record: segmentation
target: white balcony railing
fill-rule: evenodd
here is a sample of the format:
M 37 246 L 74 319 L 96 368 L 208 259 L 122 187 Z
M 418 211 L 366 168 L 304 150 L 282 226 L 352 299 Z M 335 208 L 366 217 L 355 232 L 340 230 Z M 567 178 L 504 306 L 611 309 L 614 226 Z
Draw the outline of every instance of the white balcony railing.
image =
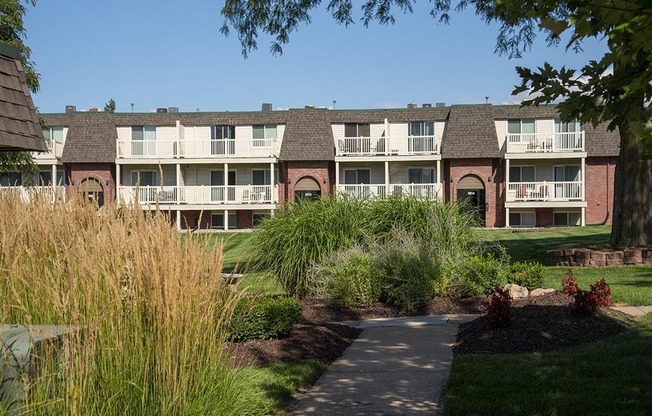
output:
M 506 153 L 529 153 L 552 152 L 579 152 L 585 150 L 584 131 L 579 132 L 553 133 L 544 134 L 540 133 L 508 134 L 506 138 Z
M 347 155 L 362 155 L 385 154 L 386 150 L 386 141 L 384 137 L 377 138 L 367 137 L 346 137 L 338 141 L 338 155 L 346 156 Z
M 34 198 L 44 198 L 52 201 L 65 199 L 65 186 L 59 186 L 54 187 L 50 186 L 35 186 L 31 187 L 19 186 L 0 186 L 0 193 L 14 193 L 20 196 L 24 201 L 28 201 Z
M 52 159 L 61 158 L 62 153 L 64 145 L 65 144 L 50 140 L 45 140 L 47 151 L 43 152 L 32 152 L 32 156 L 35 160 Z
M 408 154 L 439 154 L 439 147 L 437 142 L 434 136 L 408 136 Z
M 130 186 L 120 186 L 120 199 L 126 203 L 133 203 L 137 201 L 141 205 L 156 204 L 196 204 L 207 205 L 214 204 L 218 205 L 225 204 L 272 204 L 278 202 L 278 191 L 275 186 L 267 185 L 239 185 L 235 186 L 149 186 L 134 187 Z
M 150 141 L 136 140 L 117 140 L 117 157 L 121 159 L 197 158 L 252 157 L 265 157 L 278 154 L 279 142 L 272 140 L 261 140 L 243 141 L 236 146 L 236 140 L 172 140 L 159 139 Z
M 357 185 L 345 184 L 341 184 L 337 185 L 338 194 L 343 195 L 348 195 L 357 198 L 382 198 L 390 196 L 410 196 L 435 200 L 441 199 L 441 184 L 437 183 L 429 184 L 392 184 L 388 185 L 380 184 L 361 184 Z
M 506 202 L 531 201 L 536 202 L 543 201 L 555 201 L 559 202 L 566 201 L 584 201 L 582 181 L 570 181 L 548 182 L 527 182 L 509 183 Z

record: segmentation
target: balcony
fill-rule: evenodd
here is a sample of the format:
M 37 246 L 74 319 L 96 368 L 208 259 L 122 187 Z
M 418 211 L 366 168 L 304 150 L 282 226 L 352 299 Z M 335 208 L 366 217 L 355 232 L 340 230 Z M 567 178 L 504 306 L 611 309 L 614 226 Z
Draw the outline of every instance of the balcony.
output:
M 361 184 L 357 185 L 341 184 L 337 184 L 337 193 L 340 195 L 347 195 L 356 198 L 383 198 L 391 196 L 409 196 L 426 199 L 437 200 L 441 199 L 441 183 L 431 183 L 429 184 L 392 184 L 388 185 L 382 184 Z
M 439 154 L 440 150 L 440 145 L 438 139 L 434 136 L 408 136 L 407 141 L 407 149 L 404 142 L 400 145 L 388 138 L 384 137 L 375 138 L 373 137 L 347 137 L 338 140 L 337 151 L 337 156 L 353 156 L 386 155 L 426 155 Z
M 510 154 L 519 153 L 544 153 L 581 152 L 585 151 L 584 131 L 580 132 L 554 133 L 536 133 L 508 134 L 506 137 L 506 153 Z
M 0 193 L 14 193 L 19 196 L 26 202 L 35 198 L 43 198 L 50 201 L 61 200 L 65 198 L 65 186 L 57 186 L 53 188 L 52 186 L 36 186 L 32 187 L 18 186 L 0 186 Z
M 158 204 L 176 204 L 217 205 L 229 204 L 233 205 L 248 204 L 275 204 L 278 200 L 278 191 L 275 186 L 267 185 L 239 185 L 235 186 L 145 186 L 137 187 L 121 186 L 119 192 L 119 199 L 127 203 L 137 202 L 142 205 Z
M 244 140 L 240 141 L 234 140 L 129 140 L 117 140 L 117 158 L 122 159 L 155 159 L 178 158 L 197 158 L 260 157 L 270 157 L 277 154 L 280 146 L 277 141 L 269 140 Z
M 527 182 L 509 183 L 506 202 L 559 202 L 584 201 L 583 181 L 570 181 L 548 182 Z
M 49 140 L 45 141 L 47 147 L 47 151 L 43 152 L 32 152 L 32 156 L 34 160 L 38 161 L 39 160 L 43 160 L 60 159 L 63 151 L 64 144 L 55 141 Z

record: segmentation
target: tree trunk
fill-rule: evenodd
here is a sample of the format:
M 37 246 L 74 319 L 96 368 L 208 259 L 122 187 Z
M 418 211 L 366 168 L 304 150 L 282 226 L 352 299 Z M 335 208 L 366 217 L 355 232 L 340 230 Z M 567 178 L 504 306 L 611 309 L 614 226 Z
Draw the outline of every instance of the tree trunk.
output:
M 628 247 L 652 245 L 652 160 L 643 159 L 643 152 L 647 143 L 635 135 L 627 122 L 619 127 L 620 133 L 620 151 L 615 172 L 614 189 L 613 220 L 610 240 L 612 247 Z

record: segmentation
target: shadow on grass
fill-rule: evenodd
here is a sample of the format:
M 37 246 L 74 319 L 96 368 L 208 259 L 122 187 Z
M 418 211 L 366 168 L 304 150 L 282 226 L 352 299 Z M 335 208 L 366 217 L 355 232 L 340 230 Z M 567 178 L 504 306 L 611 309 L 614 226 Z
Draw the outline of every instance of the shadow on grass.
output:
M 609 232 L 603 232 L 586 235 L 575 235 L 571 234 L 561 236 L 557 234 L 553 236 L 547 234 L 553 233 L 553 231 L 540 231 L 542 232 L 520 233 L 515 233 L 514 238 L 504 239 L 499 240 L 500 244 L 503 245 L 514 262 L 519 261 L 537 261 L 546 264 L 547 260 L 547 250 L 562 248 L 586 248 L 609 247 Z

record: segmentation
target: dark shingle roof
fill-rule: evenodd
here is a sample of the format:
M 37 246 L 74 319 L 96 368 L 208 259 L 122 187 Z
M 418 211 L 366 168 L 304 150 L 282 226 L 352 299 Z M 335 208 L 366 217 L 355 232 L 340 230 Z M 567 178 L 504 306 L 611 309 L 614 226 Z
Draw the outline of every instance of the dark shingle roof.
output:
M 433 120 L 438 121 L 442 121 L 447 118 L 450 108 L 448 107 L 432 107 L 430 108 L 416 108 L 394 109 L 360 110 L 330 110 L 330 119 L 331 123 L 382 123 L 386 118 L 390 122 L 429 121 Z
M 116 151 L 117 133 L 113 114 L 101 112 L 89 112 L 85 113 L 75 113 L 71 115 L 70 122 L 62 157 L 63 163 L 114 163 L 116 158 Z
M 207 126 L 219 124 L 232 125 L 275 124 L 284 124 L 288 116 L 288 111 L 271 111 L 269 112 L 232 112 L 210 113 L 122 113 L 115 114 L 116 126 L 135 126 L 139 125 L 156 126 L 175 126 L 177 119 L 185 126 Z
M 494 106 L 494 117 L 496 120 L 513 119 L 542 118 L 554 118 L 558 116 L 558 111 L 554 105 L 550 105 L 532 106 L 522 107 L 519 105 L 506 105 L 502 106 Z
M 26 81 L 22 65 L 19 60 L 20 55 L 17 49 L 0 42 L 0 150 L 26 150 L 43 151 L 47 150 L 38 118 Z
M 488 105 L 471 105 L 469 106 L 455 106 L 451 107 L 447 124 L 442 143 L 442 157 L 454 159 L 465 158 L 501 158 L 497 137 L 492 106 Z
M 598 157 L 607 156 L 619 156 L 620 139 L 618 130 L 608 131 L 607 127 L 608 123 L 604 123 L 594 128 L 592 125 L 585 125 L 585 146 L 588 156 Z
M 334 141 L 329 116 L 329 110 L 319 109 L 308 109 L 304 110 L 290 110 L 286 125 L 279 159 L 285 161 L 334 160 Z

